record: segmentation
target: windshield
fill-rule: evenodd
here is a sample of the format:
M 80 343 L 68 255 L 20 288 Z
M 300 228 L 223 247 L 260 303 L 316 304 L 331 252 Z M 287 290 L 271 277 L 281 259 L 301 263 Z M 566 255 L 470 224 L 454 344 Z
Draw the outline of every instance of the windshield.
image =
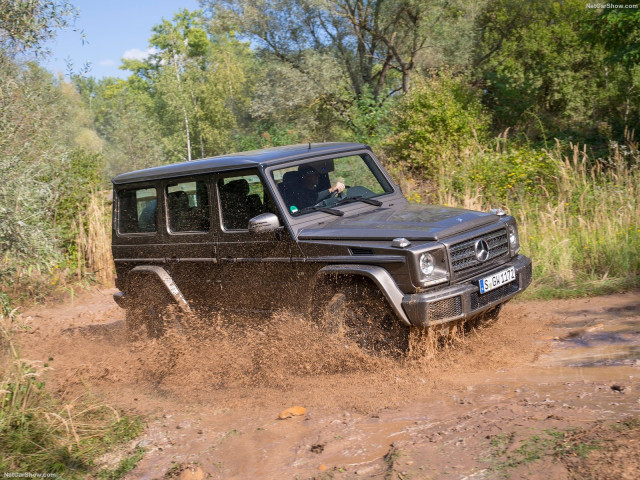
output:
M 315 160 L 271 171 L 272 177 L 289 212 L 295 216 L 315 211 L 327 211 L 316 207 L 336 207 L 363 199 L 367 199 L 393 192 L 393 188 L 370 156 L 366 154 L 360 154 L 321 160 Z M 379 203 L 371 200 L 370 204 L 376 205 Z

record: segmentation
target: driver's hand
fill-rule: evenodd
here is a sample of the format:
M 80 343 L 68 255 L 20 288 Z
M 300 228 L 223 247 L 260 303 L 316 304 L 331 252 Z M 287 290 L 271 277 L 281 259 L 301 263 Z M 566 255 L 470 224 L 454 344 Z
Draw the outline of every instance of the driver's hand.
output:
M 341 182 L 337 182 L 334 186 L 329 189 L 329 192 L 332 193 L 337 192 L 338 194 L 342 193 L 345 189 L 345 184 Z

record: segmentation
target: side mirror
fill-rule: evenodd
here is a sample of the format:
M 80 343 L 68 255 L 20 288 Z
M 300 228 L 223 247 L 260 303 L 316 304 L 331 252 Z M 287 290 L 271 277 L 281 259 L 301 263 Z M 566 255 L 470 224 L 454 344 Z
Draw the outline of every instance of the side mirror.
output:
M 248 225 L 248 229 L 250 233 L 255 234 L 265 233 L 277 231 L 281 227 L 280 222 L 278 218 L 275 214 L 271 213 L 264 213 L 250 219 Z

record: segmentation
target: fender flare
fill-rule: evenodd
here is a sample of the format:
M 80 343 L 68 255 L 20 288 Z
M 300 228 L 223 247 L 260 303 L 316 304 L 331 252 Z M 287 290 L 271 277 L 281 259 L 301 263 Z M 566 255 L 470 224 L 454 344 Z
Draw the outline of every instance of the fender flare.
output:
M 150 274 L 156 278 L 166 289 L 169 294 L 182 311 L 186 313 L 191 312 L 191 309 L 187 301 L 167 271 L 162 267 L 150 265 L 135 266 L 129 273 L 130 278 L 135 275 Z
M 402 301 L 404 297 L 404 293 L 399 288 L 387 270 L 381 267 L 372 265 L 348 264 L 343 265 L 331 265 L 324 267 L 317 272 L 316 277 L 316 285 L 318 280 L 325 276 L 338 275 L 349 275 L 362 276 L 368 278 L 373 281 L 385 297 L 389 305 L 399 320 L 407 326 L 412 326 L 402 306 Z

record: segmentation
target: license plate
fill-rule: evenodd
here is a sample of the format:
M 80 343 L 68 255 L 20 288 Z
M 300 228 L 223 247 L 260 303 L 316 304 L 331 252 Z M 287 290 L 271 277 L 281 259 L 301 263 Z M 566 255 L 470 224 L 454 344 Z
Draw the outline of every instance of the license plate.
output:
M 480 293 L 483 294 L 515 280 L 516 279 L 515 270 L 514 266 L 510 268 L 500 271 L 487 277 L 483 278 L 479 280 Z

